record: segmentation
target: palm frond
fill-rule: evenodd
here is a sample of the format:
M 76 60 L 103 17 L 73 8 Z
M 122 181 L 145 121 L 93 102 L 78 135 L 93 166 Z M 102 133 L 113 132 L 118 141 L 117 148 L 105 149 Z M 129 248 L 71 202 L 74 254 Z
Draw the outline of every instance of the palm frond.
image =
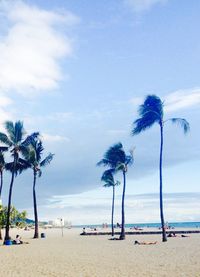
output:
M 0 154 L 0 166 L 1 168 L 5 166 L 5 162 L 4 155 L 1 151 Z
M 125 156 L 126 156 L 124 151 L 123 146 L 121 142 L 120 142 L 118 143 L 117 143 L 110 147 L 106 152 L 104 156 L 104 159 L 106 159 L 111 162 L 110 163 L 111 167 L 115 168 L 118 162 L 123 162 L 121 163 L 125 162 Z
M 126 167 L 126 164 L 124 163 L 119 162 L 116 166 L 116 171 L 121 171 L 119 170 L 123 171 Z
M 5 164 L 5 168 L 6 170 L 11 172 L 12 173 L 14 169 L 15 176 L 16 176 L 31 167 L 30 166 L 30 165 L 26 160 L 19 158 L 15 166 L 15 169 L 14 166 L 14 162 L 10 162 Z
M 104 183 L 103 187 L 110 187 L 114 185 L 112 185 L 108 182 L 109 183 Z
M 19 164 L 25 169 L 23 170 L 30 168 L 31 167 L 31 163 L 28 161 L 24 159 L 20 158 L 18 160 L 18 164 Z
M 113 169 L 107 169 L 109 170 L 105 170 L 102 175 L 101 180 L 102 181 L 107 182 L 108 179 L 109 181 L 110 182 L 114 184 L 114 179 L 113 175 L 115 172 L 115 170 Z
M 126 155 L 126 159 L 125 164 L 128 165 L 132 165 L 134 161 L 133 155 L 132 154 L 130 155 Z
M 38 138 L 40 134 L 38 133 L 40 132 L 35 132 L 30 135 L 26 137 L 26 138 L 22 143 L 23 146 L 27 146 L 31 144 L 34 140 Z
M 104 171 L 101 178 L 101 181 L 105 182 L 104 187 L 116 186 L 115 185 L 113 174 L 115 173 L 115 170 L 113 169 L 109 169 L 105 171 Z
M 154 95 L 148 95 L 145 100 L 143 104 L 139 106 L 138 112 L 140 117 L 140 118 L 134 121 L 133 125 L 133 129 L 131 133 L 132 135 L 136 135 L 149 128 L 155 123 L 159 123 L 162 121 L 163 115 L 163 104 L 161 100 L 158 96 Z
M 49 153 L 47 157 L 40 163 L 40 167 L 44 167 L 49 164 L 50 164 L 50 163 L 52 160 L 54 156 L 54 154 L 50 153 Z
M 117 143 L 112 146 L 105 152 L 104 157 L 101 161 L 96 164 L 98 165 L 102 165 L 110 167 L 110 170 L 114 170 L 116 171 L 120 170 L 124 170 L 125 167 L 127 167 L 127 165 L 132 163 L 133 161 L 133 157 L 130 151 L 130 155 L 126 155 L 125 150 L 124 152 L 123 146 L 121 142 Z
M 17 163 L 16 168 L 16 175 L 19 174 L 20 174 L 24 171 L 30 168 L 31 167 L 26 166 L 26 165 L 21 163 Z
M 131 132 L 131 133 L 133 136 L 141 133 L 141 132 L 146 130 L 147 129 L 151 128 L 153 124 L 154 125 L 157 121 L 153 118 L 152 118 L 149 116 L 145 116 L 143 117 L 138 119 L 133 122 L 133 128 Z
M 29 153 L 30 149 L 29 151 L 29 146 L 26 146 L 21 144 L 20 146 L 19 144 L 19 150 L 22 155 L 25 159 L 28 159 Z
M 18 121 L 16 122 L 15 123 L 15 127 L 14 125 L 15 134 L 14 132 L 15 136 L 15 143 L 19 143 L 20 141 L 20 144 L 25 133 L 24 126 L 23 128 L 23 123 L 22 121 Z
M 38 171 L 38 177 L 41 177 L 42 176 L 42 172 L 40 168 Z
M 14 163 L 12 162 L 7 163 L 5 164 L 5 168 L 6 170 L 11 172 L 12 173 L 14 165 Z
M 115 183 L 115 186 L 119 186 L 121 183 L 121 182 L 117 180 Z
M 5 127 L 5 128 L 9 136 L 9 137 L 13 144 L 15 143 L 15 129 L 14 125 L 12 121 L 7 121 L 4 123 Z
M 182 118 L 171 118 L 170 121 L 175 124 L 179 125 L 183 130 L 185 134 L 189 132 L 190 128 L 190 126 L 187 120 L 186 120 Z
M 26 160 L 33 166 L 35 166 L 37 162 L 38 165 L 38 162 L 36 156 L 35 150 L 30 146 L 31 147 L 28 147 L 29 152 L 28 150 L 28 156 L 26 156 Z
M 1 142 L 10 147 L 11 146 L 13 145 L 12 141 L 9 139 L 7 135 L 1 132 L 0 133 L 0 142 Z
M 103 157 L 103 159 L 99 161 L 96 165 L 99 166 L 108 166 L 112 165 L 112 161 L 107 159 L 104 159 Z
M 1 153 L 8 151 L 9 148 L 6 146 L 0 146 L 0 152 L 3 152 Z
M 163 104 L 161 100 L 158 96 L 154 95 L 147 95 L 143 104 L 139 106 L 139 110 L 138 111 L 140 116 L 142 117 L 147 115 L 148 114 L 156 120 L 156 119 L 159 120 L 162 118 L 163 118 Z
M 36 154 L 36 158 L 38 162 L 42 159 L 41 158 L 44 148 L 41 141 L 40 140 L 38 141 L 39 140 L 34 140 L 34 145 L 32 144 L 35 150 Z

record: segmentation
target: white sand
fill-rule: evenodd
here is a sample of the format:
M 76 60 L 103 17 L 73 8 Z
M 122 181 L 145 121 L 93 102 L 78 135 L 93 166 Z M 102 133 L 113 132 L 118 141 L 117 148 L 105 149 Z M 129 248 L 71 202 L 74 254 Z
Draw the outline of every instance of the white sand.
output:
M 130 277 L 139 276 L 156 276 L 185 277 L 189 276 L 194 277 L 200 277 L 200 234 L 194 234 L 187 238 L 175 237 L 177 238 L 169 238 L 168 242 L 162 243 L 160 235 L 140 235 L 136 236 L 132 235 L 127 236 L 125 241 L 112 241 L 108 240 L 109 236 L 80 236 L 81 229 L 64 229 L 64 237 L 61 237 L 61 230 L 57 229 L 39 230 L 46 233 L 46 239 L 30 239 L 33 235 L 33 230 L 29 231 L 12 230 L 11 235 L 14 237 L 17 233 L 21 235 L 24 241 L 28 241 L 30 244 L 7 246 L 0 246 L 0 276 L 3 277 L 30 277 L 50 276 L 59 277 L 88 277 L 103 276 L 107 277 L 118 276 Z M 134 240 L 145 241 L 158 241 L 157 245 L 134 245 Z

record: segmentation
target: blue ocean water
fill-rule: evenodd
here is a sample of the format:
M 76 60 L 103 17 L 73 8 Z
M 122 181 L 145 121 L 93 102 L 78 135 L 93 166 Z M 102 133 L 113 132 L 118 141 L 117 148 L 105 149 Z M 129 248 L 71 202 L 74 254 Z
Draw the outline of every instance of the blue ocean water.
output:
M 200 222 L 168 222 L 168 226 L 176 228 L 200 228 Z M 134 223 L 130 224 L 125 224 L 126 229 L 127 228 L 130 228 L 134 226 L 136 226 L 140 228 L 157 228 L 161 227 L 161 224 L 159 223 Z M 89 225 L 77 225 L 72 227 L 77 227 L 81 228 L 86 227 L 92 227 L 94 228 L 101 227 L 101 224 L 96 224 L 92 225 L 93 224 Z M 108 224 L 108 227 L 110 227 L 110 224 Z
M 200 228 L 200 222 L 168 222 L 168 226 L 170 226 L 176 228 Z M 150 227 L 148 228 L 154 227 L 158 228 L 162 226 L 161 225 L 160 223 L 140 223 L 138 224 L 128 224 L 124 225 L 128 228 L 129 228 L 133 226 L 142 227 L 140 228 Z

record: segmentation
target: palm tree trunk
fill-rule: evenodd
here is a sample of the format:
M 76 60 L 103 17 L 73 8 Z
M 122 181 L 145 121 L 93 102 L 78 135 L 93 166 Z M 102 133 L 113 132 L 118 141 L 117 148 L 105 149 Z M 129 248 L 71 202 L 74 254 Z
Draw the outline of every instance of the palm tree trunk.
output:
M 125 238 L 125 219 L 124 204 L 125 195 L 126 183 L 126 173 L 124 169 L 123 171 L 123 187 L 122 202 L 122 216 L 121 229 L 120 240 L 124 240 Z
M 2 227 L 0 227 L 0 240 L 2 240 Z
M 39 238 L 39 234 L 38 221 L 37 207 L 36 194 L 35 190 L 36 180 L 36 171 L 34 171 L 34 175 L 33 188 L 33 198 L 34 210 L 35 226 L 34 238 Z
M 11 181 L 10 186 L 9 192 L 8 205 L 7 215 L 6 222 L 6 226 L 4 242 L 5 242 L 5 241 L 10 239 L 9 231 L 10 227 L 10 219 L 11 203 L 12 195 L 12 191 L 15 175 L 15 171 L 17 159 L 17 157 L 14 153 L 14 159 L 12 173 Z
M 114 236 L 114 207 L 115 193 L 115 185 L 113 185 L 113 191 L 112 206 L 112 211 L 111 222 L 112 232 L 112 236 Z
M 1 198 L 2 191 L 3 183 L 3 170 L 1 170 L 0 173 L 0 200 Z
M 164 216 L 163 209 L 163 201 L 162 184 L 162 164 L 163 148 L 163 123 L 160 123 L 160 132 L 161 136 L 160 151 L 160 161 L 159 165 L 160 177 L 160 214 L 162 230 L 162 241 L 165 242 L 167 241 L 165 226 Z

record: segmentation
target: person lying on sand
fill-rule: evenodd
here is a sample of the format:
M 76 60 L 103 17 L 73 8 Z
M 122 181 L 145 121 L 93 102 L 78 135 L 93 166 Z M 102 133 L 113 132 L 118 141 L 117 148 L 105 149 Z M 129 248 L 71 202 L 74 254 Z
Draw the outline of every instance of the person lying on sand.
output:
M 182 234 L 181 237 L 189 237 L 191 236 L 187 235 Z
M 152 245 L 157 244 L 157 241 L 151 242 L 147 242 L 141 241 L 143 242 L 135 241 L 134 244 L 137 245 L 135 244 L 140 245 Z

